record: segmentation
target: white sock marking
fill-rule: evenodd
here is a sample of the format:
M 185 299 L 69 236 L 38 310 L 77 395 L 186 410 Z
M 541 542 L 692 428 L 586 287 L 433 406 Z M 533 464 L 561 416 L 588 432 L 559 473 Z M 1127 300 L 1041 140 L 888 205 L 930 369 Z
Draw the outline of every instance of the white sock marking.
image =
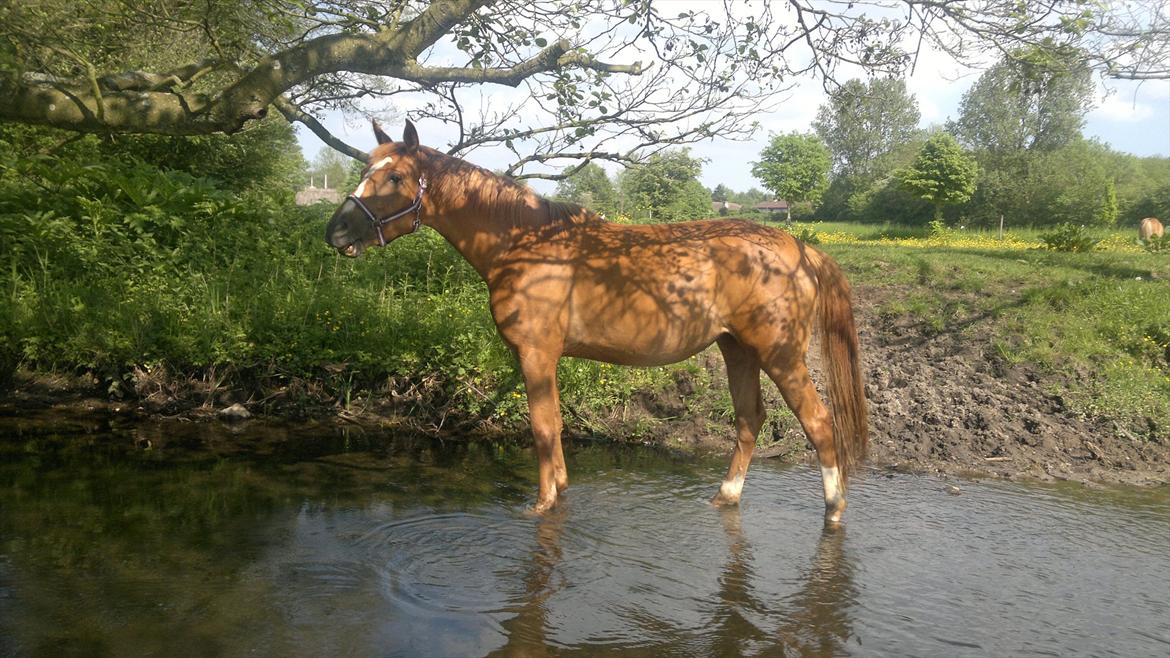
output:
M 729 480 L 725 480 L 721 483 L 720 490 L 720 495 L 724 498 L 730 500 L 735 500 L 740 497 L 745 480 L 743 476 L 739 476 Z
M 827 467 L 821 466 L 824 494 L 826 503 L 839 501 L 841 495 L 841 491 L 839 471 L 837 467 Z

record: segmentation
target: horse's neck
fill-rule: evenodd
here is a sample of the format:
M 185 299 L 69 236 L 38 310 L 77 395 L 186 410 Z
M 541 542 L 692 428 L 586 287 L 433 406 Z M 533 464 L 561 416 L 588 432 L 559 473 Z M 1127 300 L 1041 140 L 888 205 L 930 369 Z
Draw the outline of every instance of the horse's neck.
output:
M 534 194 L 517 194 L 511 190 L 506 190 L 506 194 L 499 194 L 489 186 L 500 184 L 488 178 L 486 187 L 475 188 L 475 182 L 448 173 L 437 185 L 432 216 L 427 223 L 447 239 L 485 280 L 499 254 L 513 242 L 518 234 L 547 220 L 547 211 L 542 213 L 544 201 Z

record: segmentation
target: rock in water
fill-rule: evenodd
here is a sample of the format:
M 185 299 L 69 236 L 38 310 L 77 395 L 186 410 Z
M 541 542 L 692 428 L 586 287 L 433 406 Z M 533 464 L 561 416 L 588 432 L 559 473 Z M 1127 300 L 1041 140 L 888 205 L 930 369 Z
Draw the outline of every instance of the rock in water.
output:
M 222 419 L 228 421 L 239 421 L 251 418 L 252 414 L 240 403 L 236 403 L 226 408 L 222 409 L 218 412 L 218 416 Z

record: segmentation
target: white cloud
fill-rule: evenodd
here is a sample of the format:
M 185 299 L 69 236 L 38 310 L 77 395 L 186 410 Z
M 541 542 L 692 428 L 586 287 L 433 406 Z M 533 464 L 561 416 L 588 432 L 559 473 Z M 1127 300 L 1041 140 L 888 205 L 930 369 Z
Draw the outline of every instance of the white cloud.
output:
M 1103 97 L 1099 97 L 1096 103 L 1097 107 L 1090 113 L 1095 118 L 1116 122 L 1140 122 L 1152 117 L 1154 113 L 1153 107 L 1137 99 L 1134 95 L 1128 94 L 1123 95 L 1112 94 Z

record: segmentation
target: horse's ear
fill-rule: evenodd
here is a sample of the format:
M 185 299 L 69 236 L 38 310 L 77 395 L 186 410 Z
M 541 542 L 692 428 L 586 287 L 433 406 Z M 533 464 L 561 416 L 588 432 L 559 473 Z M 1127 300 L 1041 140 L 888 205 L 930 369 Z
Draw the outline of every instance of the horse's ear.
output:
M 382 129 L 376 120 L 371 120 L 373 129 L 377 142 L 379 145 L 391 142 L 393 141 Z
M 419 146 L 419 139 L 417 131 L 413 123 L 407 118 L 405 125 L 403 141 L 408 147 L 415 148 Z

